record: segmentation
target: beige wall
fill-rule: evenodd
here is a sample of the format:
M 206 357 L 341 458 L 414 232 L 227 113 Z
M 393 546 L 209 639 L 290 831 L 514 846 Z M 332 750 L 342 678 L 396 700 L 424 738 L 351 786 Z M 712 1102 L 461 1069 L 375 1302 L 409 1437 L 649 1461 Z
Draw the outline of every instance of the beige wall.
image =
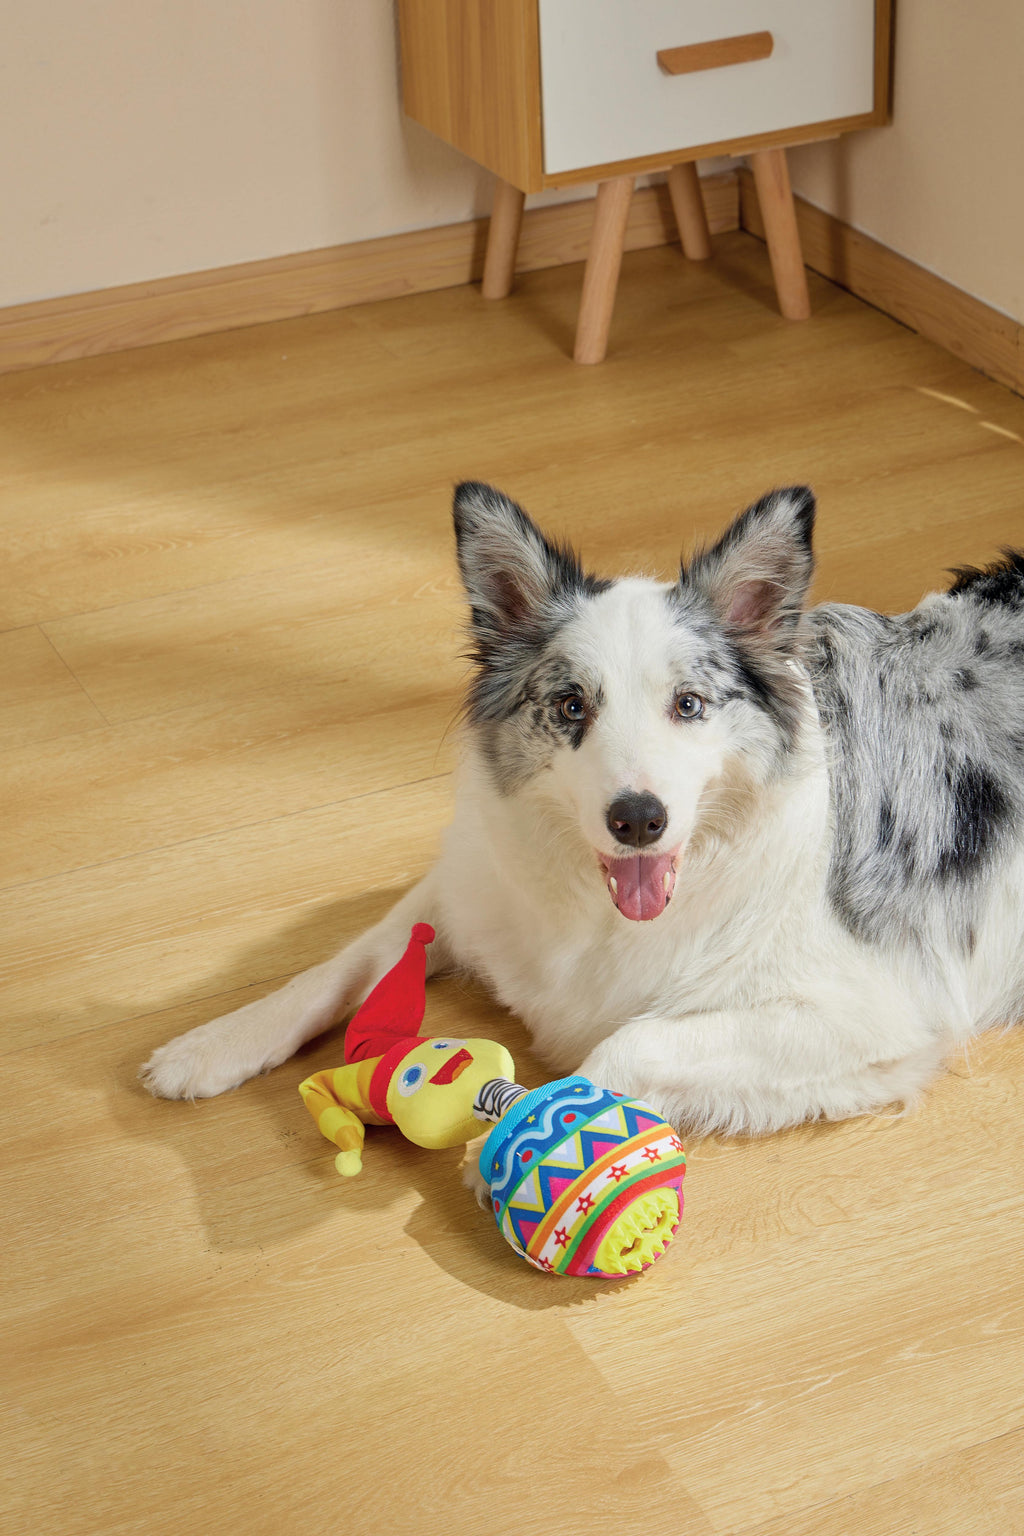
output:
M 462 219 L 484 209 L 489 177 L 398 114 L 394 16 L 390 0 L 50 0 L 8 7 L 0 56 L 1 117 L 0 305 L 226 265 Z
M 7 8 L 0 68 L 0 305 L 169 276 L 465 219 L 488 210 L 490 177 L 400 115 L 393 0 L 49 0 Z M 1024 320 L 1024 202 L 1021 167 L 1024 144 L 1024 0 L 899 0 L 896 119 L 893 128 L 793 154 L 796 186 L 806 196 L 987 301 Z M 532 201 L 566 199 L 562 191 Z
M 0 41 L 0 306 L 203 270 L 468 219 L 490 211 L 492 177 L 401 114 L 394 0 L 50 0 L 38 5 L 9 6 Z M 591 195 L 590 187 L 540 194 L 529 205 Z
M 891 127 L 792 152 L 791 169 L 796 192 L 992 306 L 1024 323 L 1024 0 L 897 0 L 894 115 Z

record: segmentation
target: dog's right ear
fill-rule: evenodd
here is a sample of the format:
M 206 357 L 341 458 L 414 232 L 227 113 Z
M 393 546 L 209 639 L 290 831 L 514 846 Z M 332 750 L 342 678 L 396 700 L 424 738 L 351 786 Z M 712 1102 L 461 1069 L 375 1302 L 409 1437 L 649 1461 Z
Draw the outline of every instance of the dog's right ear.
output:
M 540 636 L 565 601 L 600 590 L 606 585 L 586 576 L 573 552 L 546 539 L 527 514 L 516 503 L 489 485 L 466 481 L 456 487 L 453 510 L 458 562 L 470 604 L 475 639 L 484 650 L 515 636 Z

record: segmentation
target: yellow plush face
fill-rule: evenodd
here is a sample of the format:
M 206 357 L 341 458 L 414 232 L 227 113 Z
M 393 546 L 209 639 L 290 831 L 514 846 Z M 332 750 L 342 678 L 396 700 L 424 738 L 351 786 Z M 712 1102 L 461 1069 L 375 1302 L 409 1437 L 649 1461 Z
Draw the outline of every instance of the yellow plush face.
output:
M 399 1062 L 387 1091 L 387 1107 L 400 1131 L 413 1143 L 432 1150 L 463 1144 L 487 1128 L 472 1113 L 473 1104 L 482 1085 L 495 1078 L 514 1078 L 514 1063 L 508 1051 L 496 1042 L 478 1039 L 465 1040 L 440 1037 L 425 1040 Z

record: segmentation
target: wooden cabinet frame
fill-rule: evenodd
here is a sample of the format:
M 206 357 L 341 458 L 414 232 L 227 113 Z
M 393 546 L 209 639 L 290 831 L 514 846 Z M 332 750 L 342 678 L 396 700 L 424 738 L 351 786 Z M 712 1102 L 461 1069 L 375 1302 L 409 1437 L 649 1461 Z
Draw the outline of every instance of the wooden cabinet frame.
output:
M 548 175 L 544 168 L 538 0 L 399 0 L 404 111 L 411 117 L 499 177 L 483 290 L 486 297 L 503 297 L 511 286 L 524 194 L 596 180 L 599 184 L 594 233 L 585 279 L 576 360 L 600 361 L 605 352 L 631 189 L 636 174 L 689 166 L 700 157 L 750 154 L 764 217 L 781 312 L 794 320 L 810 313 L 784 149 L 888 122 L 890 108 L 892 0 L 875 0 L 874 101 L 872 111 L 745 138 L 668 147 L 662 152 Z M 711 252 L 696 176 L 673 173 L 670 184 L 686 255 L 699 260 Z

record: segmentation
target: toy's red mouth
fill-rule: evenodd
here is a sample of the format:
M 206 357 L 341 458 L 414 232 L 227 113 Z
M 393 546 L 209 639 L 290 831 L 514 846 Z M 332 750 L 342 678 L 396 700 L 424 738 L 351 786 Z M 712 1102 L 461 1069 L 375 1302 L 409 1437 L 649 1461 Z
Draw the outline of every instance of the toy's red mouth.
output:
M 679 845 L 670 852 L 656 855 L 629 855 L 614 857 L 598 852 L 597 856 L 614 904 L 620 913 L 631 921 L 649 921 L 660 915 L 670 901 L 676 881 L 676 862 L 679 851 Z
M 454 1081 L 471 1063 L 473 1059 L 471 1052 L 466 1049 L 462 1048 L 440 1067 L 438 1071 L 429 1080 L 432 1085 L 447 1085 Z

